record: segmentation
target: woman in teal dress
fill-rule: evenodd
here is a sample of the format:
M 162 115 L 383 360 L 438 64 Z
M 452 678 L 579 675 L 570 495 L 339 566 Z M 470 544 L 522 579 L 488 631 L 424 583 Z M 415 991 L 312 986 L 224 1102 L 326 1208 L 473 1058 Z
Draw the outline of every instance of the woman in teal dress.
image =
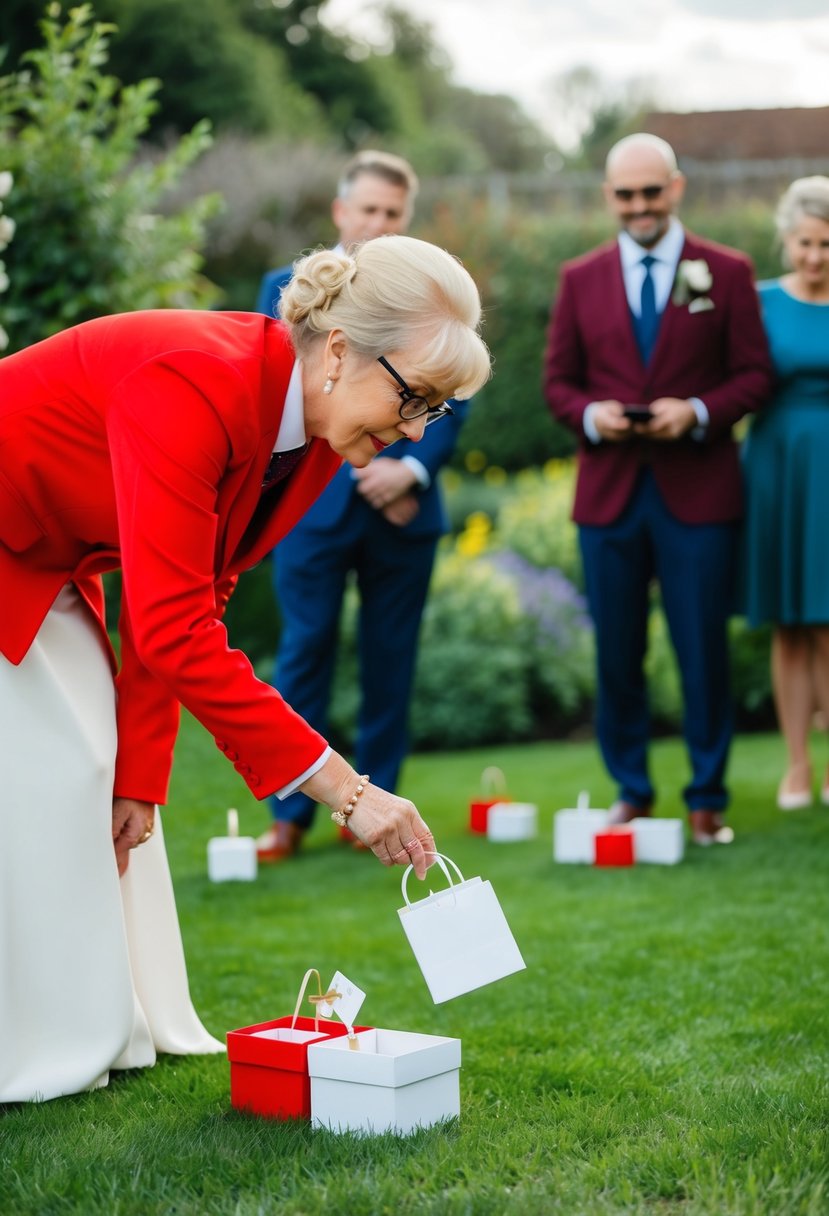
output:
M 746 614 L 752 627 L 768 621 L 774 624 L 771 658 L 772 682 L 779 723 L 788 751 L 788 765 L 776 797 L 781 810 L 794 810 L 812 804 L 812 773 L 808 750 L 811 721 L 816 705 L 829 723 L 829 177 L 816 176 L 795 180 L 781 199 L 775 220 L 790 273 L 759 285 L 760 302 L 777 378 L 776 392 L 768 408 L 756 417 L 745 446 L 744 461 L 747 494 L 745 588 Z M 821 801 L 829 806 L 829 770 L 822 781 Z

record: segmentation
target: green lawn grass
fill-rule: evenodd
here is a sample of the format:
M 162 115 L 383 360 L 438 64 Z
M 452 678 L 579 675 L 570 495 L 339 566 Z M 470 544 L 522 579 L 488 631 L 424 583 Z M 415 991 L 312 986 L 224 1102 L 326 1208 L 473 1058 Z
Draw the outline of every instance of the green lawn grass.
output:
M 259 833 L 267 819 L 201 729 L 185 721 L 165 827 L 196 1007 L 218 1038 L 228 1030 L 290 1012 L 305 968 L 316 965 L 325 983 L 338 967 L 369 993 L 361 1018 L 368 1023 L 462 1038 L 461 1121 L 403 1138 L 353 1138 L 242 1116 L 230 1108 L 228 1066 L 224 1058 L 163 1058 L 153 1070 L 117 1075 L 106 1090 L 36 1106 L 8 1107 L 0 1117 L 0 1213 L 9 1216 L 59 1213 L 156 1214 L 445 1214 L 554 1213 L 811 1214 L 829 1213 L 829 808 L 782 816 L 772 805 L 783 749 L 774 737 L 742 737 L 735 745 L 731 768 L 737 841 L 730 848 L 692 849 L 681 866 L 610 870 L 554 865 L 551 855 L 551 816 L 586 787 L 600 806 L 612 795 L 592 743 L 565 743 L 413 757 L 406 768 L 403 792 L 416 800 L 446 853 L 468 874 L 491 878 L 527 962 L 527 971 L 438 1008 L 433 1005 L 398 921 L 401 873 L 336 843 L 333 825 L 320 815 L 304 855 L 295 864 L 262 870 L 256 884 L 208 884 L 205 859 L 206 838 L 223 832 L 226 806 L 239 807 L 243 832 Z M 514 797 L 539 803 L 542 830 L 534 843 L 493 845 L 466 832 L 467 804 L 485 764 L 502 766 Z M 667 739 L 653 749 L 661 814 L 679 814 L 687 767 L 681 744 Z

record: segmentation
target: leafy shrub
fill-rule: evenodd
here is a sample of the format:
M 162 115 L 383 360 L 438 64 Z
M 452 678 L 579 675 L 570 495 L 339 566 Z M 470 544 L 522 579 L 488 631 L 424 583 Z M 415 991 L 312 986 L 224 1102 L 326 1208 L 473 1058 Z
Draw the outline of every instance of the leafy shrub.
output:
M 489 742 L 525 739 L 532 733 L 529 669 L 527 659 L 529 637 L 515 582 L 485 562 L 465 560 L 454 555 L 440 561 L 423 621 L 411 718 L 413 743 L 421 747 L 463 747 Z
M 519 740 L 531 736 L 533 726 L 528 657 L 529 635 L 514 581 L 485 562 L 469 561 L 452 554 L 440 557 L 422 623 L 411 716 L 411 739 L 418 748 L 454 748 L 501 740 Z M 348 596 L 331 715 L 332 730 L 352 741 L 358 696 L 354 635 L 356 596 L 353 592 Z
M 117 80 L 103 74 L 110 26 L 90 23 L 90 6 L 73 8 L 62 26 L 53 15 L 42 23 L 45 46 L 24 56 L 26 67 L 0 79 L 0 162 L 15 178 L 10 200 L 18 229 L 6 256 L 10 285 L 0 304 L 0 323 L 8 333 L 10 349 L 18 349 L 76 323 L 107 313 L 163 306 L 207 306 L 214 298 L 214 289 L 199 273 L 205 221 L 218 207 L 218 198 L 201 198 L 165 219 L 153 211 L 159 198 L 210 142 L 207 127 L 201 123 L 154 164 L 130 167 L 153 110 L 157 82 L 148 80 L 119 92 Z
M 515 554 L 505 553 L 469 558 L 447 550 L 439 558 L 422 624 L 411 713 L 411 738 L 415 748 L 459 748 L 491 742 L 527 739 L 575 725 L 587 716 L 592 682 L 592 630 L 582 597 L 559 571 L 536 569 Z M 351 589 L 347 598 L 331 717 L 332 731 L 352 743 L 359 695 L 355 649 L 356 593 Z
M 529 667 L 533 702 L 537 714 L 536 731 L 541 723 L 560 730 L 573 724 L 587 715 L 592 694 L 594 658 L 593 627 L 584 598 L 560 570 L 552 567 L 540 569 L 513 552 L 504 551 L 489 558 L 493 568 L 511 576 L 518 592 L 520 606 L 529 627 L 527 662 Z
M 3 214 L 4 210 L 3 201 L 13 187 L 13 176 L 8 170 L 0 171 L 0 254 L 6 249 L 13 238 L 16 224 L 13 218 L 7 214 Z M 0 295 L 9 289 L 9 281 L 4 260 L 0 257 Z M 4 350 L 9 344 L 9 338 L 5 330 L 0 325 L 0 351 Z
M 536 566 L 557 568 L 576 586 L 583 587 L 583 575 L 579 550 L 577 529 L 571 518 L 575 481 L 575 467 L 573 462 L 548 462 L 542 472 L 528 470 L 515 477 L 516 492 L 504 500 L 497 518 L 497 544 L 514 551 Z
M 743 728 L 765 729 L 774 728 L 776 721 L 771 682 L 770 663 L 771 625 L 752 630 L 744 619 L 738 618 L 731 621 L 730 642 L 732 686 L 738 712 L 738 725 Z

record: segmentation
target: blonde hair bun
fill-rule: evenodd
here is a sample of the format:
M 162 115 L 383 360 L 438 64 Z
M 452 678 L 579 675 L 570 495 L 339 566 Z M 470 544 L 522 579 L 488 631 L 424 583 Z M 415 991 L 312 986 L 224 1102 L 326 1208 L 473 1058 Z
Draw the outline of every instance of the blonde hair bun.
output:
M 352 350 L 362 358 L 376 360 L 379 356 L 411 349 L 421 379 L 446 396 L 467 397 L 479 389 L 490 376 L 490 356 L 478 332 L 481 319 L 481 300 L 472 278 L 456 258 L 437 246 L 404 235 L 385 235 L 358 245 L 352 257 L 329 251 L 316 252 L 294 264 L 294 277 L 282 293 L 280 311 L 290 328 L 293 345 L 299 358 L 307 358 L 313 347 L 335 329 L 341 330 Z
M 292 326 L 309 322 L 314 329 L 323 328 L 322 316 L 353 278 L 356 271 L 356 265 L 353 259 L 347 255 L 329 250 L 320 250 L 301 259 L 295 264 L 292 280 L 282 293 L 279 312 L 283 320 Z

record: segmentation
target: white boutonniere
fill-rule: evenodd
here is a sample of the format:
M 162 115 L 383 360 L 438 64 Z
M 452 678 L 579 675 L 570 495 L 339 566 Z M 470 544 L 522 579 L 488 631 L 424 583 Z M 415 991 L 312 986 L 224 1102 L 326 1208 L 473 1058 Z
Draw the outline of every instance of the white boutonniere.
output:
M 703 259 L 684 259 L 678 263 L 671 300 L 677 306 L 687 306 L 690 313 L 712 310 L 715 306 L 708 294 L 713 284 L 713 277 L 707 262 Z

